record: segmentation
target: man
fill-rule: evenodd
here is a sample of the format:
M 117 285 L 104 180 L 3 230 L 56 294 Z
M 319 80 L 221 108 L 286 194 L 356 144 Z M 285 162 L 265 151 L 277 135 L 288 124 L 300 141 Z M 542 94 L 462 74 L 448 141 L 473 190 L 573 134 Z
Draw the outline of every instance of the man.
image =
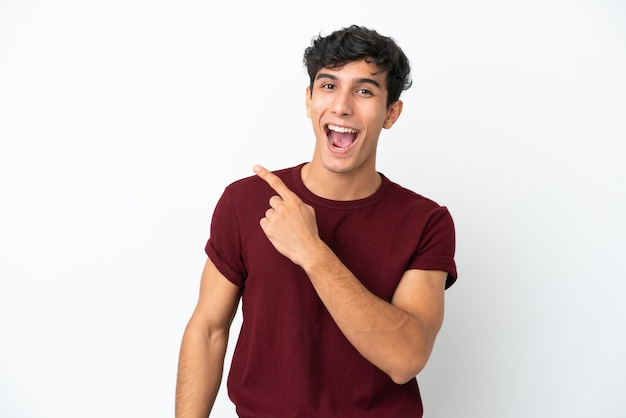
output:
M 229 185 L 216 206 L 206 251 L 208 257 L 201 280 L 199 301 L 185 331 L 181 347 L 176 400 L 176 417 L 206 417 L 210 412 L 220 384 L 230 325 L 241 298 L 243 321 L 228 379 L 229 394 L 240 417 L 422 417 L 422 404 L 415 376 L 422 370 L 430 355 L 444 315 L 444 290 L 456 280 L 454 228 L 448 209 L 390 181 L 376 170 L 376 150 L 381 130 L 391 128 L 402 112 L 401 92 L 411 86 L 409 61 L 393 40 L 367 28 L 351 26 L 314 40 L 303 56 L 311 79 L 306 91 L 306 108 L 316 139 L 312 161 L 272 173 L 260 165 L 254 167 L 255 175 Z

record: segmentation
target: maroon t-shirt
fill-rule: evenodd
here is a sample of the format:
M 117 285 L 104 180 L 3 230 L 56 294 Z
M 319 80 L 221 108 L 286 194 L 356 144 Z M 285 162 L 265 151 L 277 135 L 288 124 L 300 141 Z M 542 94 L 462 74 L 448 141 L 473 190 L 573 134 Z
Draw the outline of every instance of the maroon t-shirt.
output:
M 236 406 L 239 416 L 272 418 L 283 417 L 386 417 L 422 417 L 422 404 L 416 380 L 400 385 L 395 384 L 387 375 L 361 356 L 340 331 L 319 298 L 304 271 L 275 250 L 258 224 L 269 206 L 267 200 L 276 193 L 260 178 L 253 176 L 235 182 L 227 187 L 215 208 L 206 252 L 223 276 L 242 288 L 242 326 L 233 357 L 228 380 L 229 396 Z M 384 178 L 380 187 L 371 197 L 352 201 L 334 201 L 318 197 L 305 188 L 300 176 L 302 165 L 274 172 L 306 203 L 314 207 L 320 236 L 357 278 L 373 293 L 389 302 L 404 272 L 410 269 L 441 270 L 448 272 L 446 288 L 452 285 L 457 275 L 454 259 L 455 237 L 453 221 L 447 209 Z

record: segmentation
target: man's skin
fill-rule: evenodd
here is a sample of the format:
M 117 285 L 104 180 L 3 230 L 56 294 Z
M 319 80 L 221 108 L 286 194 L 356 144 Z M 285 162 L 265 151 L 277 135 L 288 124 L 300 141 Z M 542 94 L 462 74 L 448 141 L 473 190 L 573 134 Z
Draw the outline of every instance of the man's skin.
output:
M 442 271 L 409 270 L 405 272 L 389 303 L 368 291 L 319 237 L 314 210 L 289 189 L 280 179 L 262 166 L 256 165 L 254 173 L 269 184 L 276 193 L 268 202 L 268 209 L 260 221 L 260 226 L 276 250 L 303 268 L 325 306 L 345 336 L 364 357 L 387 374 L 398 384 L 406 383 L 422 370 L 430 355 L 444 316 L 444 292 L 447 273 Z M 375 166 L 377 144 L 381 130 L 391 128 L 401 113 L 403 103 L 399 100 L 387 107 L 386 73 L 377 73 L 376 65 L 360 60 L 332 69 L 324 68 L 318 72 L 312 88 L 306 88 L 306 107 L 316 138 L 313 159 L 302 169 L 302 180 L 309 190 L 321 197 L 336 200 L 352 200 L 371 196 L 382 183 Z M 198 303 L 185 331 L 180 353 L 176 403 L 176 417 L 207 417 L 215 400 L 221 380 L 229 329 L 240 299 L 240 289 L 229 281 L 207 260 L 202 276 Z M 355 139 L 349 146 L 334 146 L 330 130 L 354 133 Z

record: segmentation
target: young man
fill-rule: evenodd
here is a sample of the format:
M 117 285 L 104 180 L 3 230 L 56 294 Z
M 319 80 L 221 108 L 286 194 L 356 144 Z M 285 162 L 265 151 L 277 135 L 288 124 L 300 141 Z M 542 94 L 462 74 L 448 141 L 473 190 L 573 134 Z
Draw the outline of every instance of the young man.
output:
M 312 161 L 272 173 L 260 166 L 254 166 L 255 175 L 229 185 L 216 206 L 206 251 L 208 257 L 201 280 L 199 301 L 184 333 L 179 362 L 176 402 L 176 417 L 208 417 L 220 385 L 230 325 L 241 298 L 243 321 L 228 379 L 229 394 L 240 417 L 403 417 L 422 417 L 422 403 L 415 378 L 429 358 L 444 316 L 444 290 L 456 280 L 454 228 L 448 209 L 390 181 L 376 170 L 376 150 L 381 130 L 391 128 L 402 112 L 401 92 L 411 86 L 409 61 L 393 40 L 367 28 L 352 26 L 314 40 L 303 56 L 311 79 L 306 91 L 306 108 L 316 139 Z

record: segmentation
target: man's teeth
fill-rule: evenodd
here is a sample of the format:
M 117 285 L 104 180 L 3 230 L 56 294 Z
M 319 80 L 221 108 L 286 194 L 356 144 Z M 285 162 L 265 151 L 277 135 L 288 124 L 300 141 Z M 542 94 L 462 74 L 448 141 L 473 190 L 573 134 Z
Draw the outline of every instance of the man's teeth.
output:
M 336 132 L 343 133 L 349 133 L 354 134 L 358 132 L 357 130 L 350 128 L 337 126 L 335 125 L 328 125 L 328 129 Z

